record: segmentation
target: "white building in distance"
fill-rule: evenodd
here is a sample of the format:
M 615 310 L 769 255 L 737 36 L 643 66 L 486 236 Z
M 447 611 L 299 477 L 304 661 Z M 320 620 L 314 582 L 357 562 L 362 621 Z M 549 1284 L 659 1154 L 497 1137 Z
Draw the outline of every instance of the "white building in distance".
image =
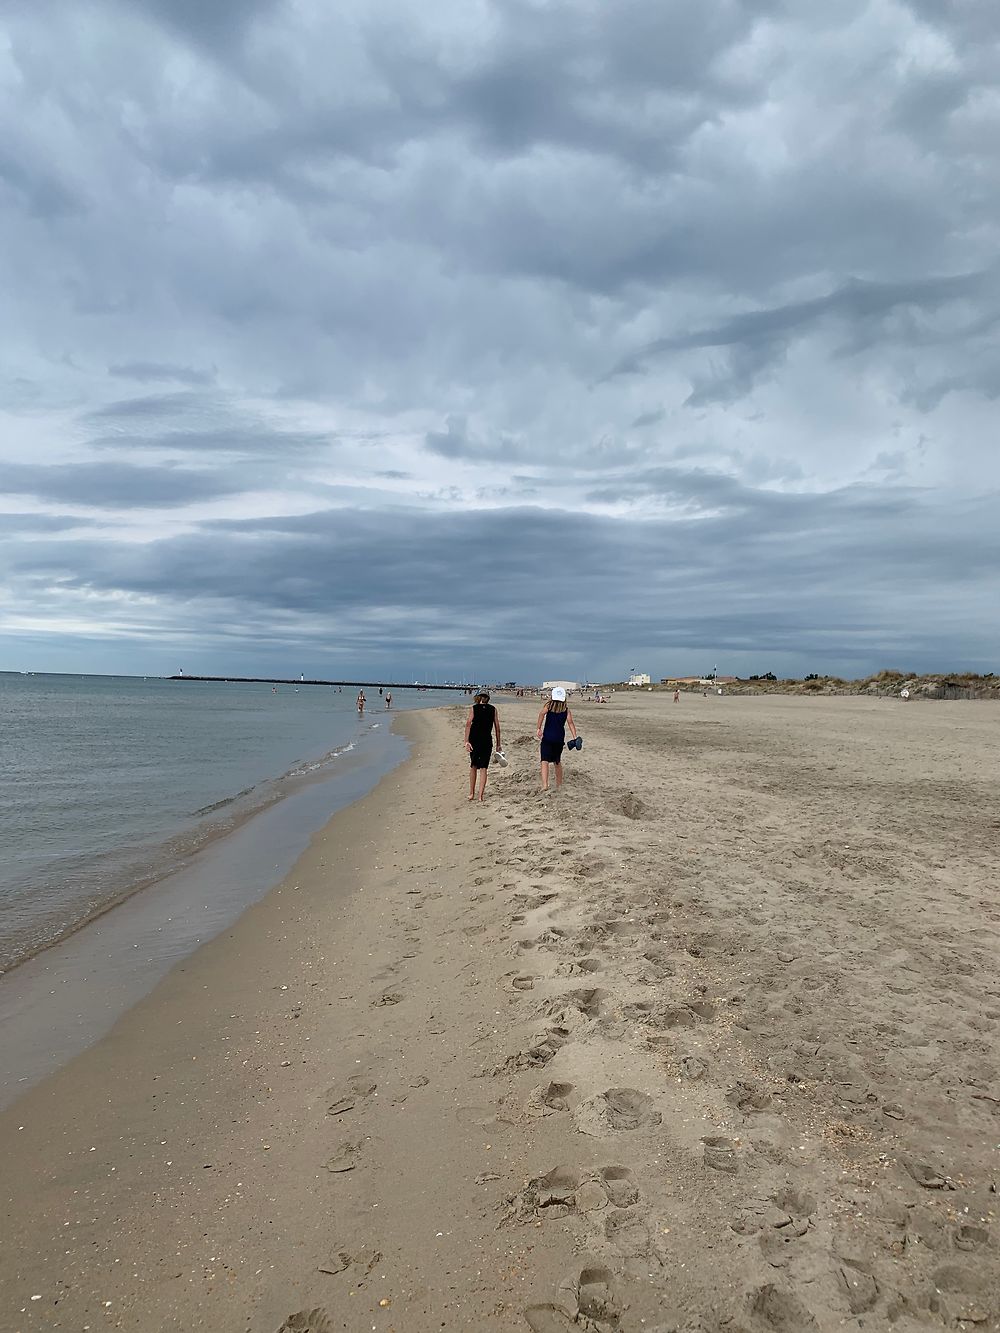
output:
M 649 673 L 637 673 L 630 676 L 627 684 L 631 687 L 647 686 L 651 684 L 651 679 Z
M 561 687 L 566 690 L 568 696 L 575 692 L 579 692 L 580 686 L 578 682 L 561 680 L 555 680 L 551 681 L 546 681 L 541 684 L 544 691 L 550 691 L 554 688 Z

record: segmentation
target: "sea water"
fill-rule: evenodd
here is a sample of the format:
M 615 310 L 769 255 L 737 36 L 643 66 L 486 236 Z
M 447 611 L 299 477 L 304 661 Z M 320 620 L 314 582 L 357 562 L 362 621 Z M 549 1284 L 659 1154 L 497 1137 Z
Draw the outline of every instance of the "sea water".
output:
M 308 784 L 323 783 L 323 804 L 329 813 L 370 787 L 406 750 L 389 729 L 390 716 L 375 686 L 367 688 L 368 710 L 359 718 L 355 689 L 324 686 L 216 683 L 121 677 L 0 674 L 0 972 L 74 932 L 138 890 L 155 894 L 157 884 L 184 867 L 199 850 Z M 393 691 L 393 710 L 447 703 L 457 696 L 435 692 Z

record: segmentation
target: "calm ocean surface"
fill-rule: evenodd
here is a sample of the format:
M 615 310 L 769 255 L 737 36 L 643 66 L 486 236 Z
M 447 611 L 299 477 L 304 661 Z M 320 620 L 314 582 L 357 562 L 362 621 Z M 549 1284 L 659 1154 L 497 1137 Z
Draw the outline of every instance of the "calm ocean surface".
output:
M 152 884 L 184 865 L 193 853 L 283 797 L 319 780 L 337 785 L 338 770 L 351 773 L 352 794 L 356 794 L 359 766 L 371 766 L 371 786 L 399 752 L 389 753 L 389 717 L 375 687 L 368 688 L 369 709 L 360 721 L 355 706 L 356 690 L 313 686 L 215 684 L 118 677 L 23 676 L 0 672 L 0 971 L 35 953 L 142 886 Z M 394 711 L 457 701 L 460 696 L 435 692 L 394 691 Z

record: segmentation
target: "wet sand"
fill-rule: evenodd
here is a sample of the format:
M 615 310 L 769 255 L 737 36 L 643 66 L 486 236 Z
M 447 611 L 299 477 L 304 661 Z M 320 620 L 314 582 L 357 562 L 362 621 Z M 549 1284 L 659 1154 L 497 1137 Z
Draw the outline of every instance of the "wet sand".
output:
M 985 704 L 910 704 L 859 699 L 724 699 L 645 694 L 575 708 L 586 749 L 567 756 L 564 791 L 538 794 L 531 704 L 499 700 L 510 767 L 493 775 L 485 806 L 468 805 L 459 708 L 398 720 L 417 741 L 415 757 L 328 825 L 282 885 L 174 972 L 105 1039 L 0 1115 L 5 1243 L 0 1260 L 0 1328 L 327 1332 L 333 1330 L 512 1329 L 732 1333 L 1000 1327 L 1000 1086 L 996 1034 L 1000 1005 L 1000 816 L 997 799 L 1000 711 Z

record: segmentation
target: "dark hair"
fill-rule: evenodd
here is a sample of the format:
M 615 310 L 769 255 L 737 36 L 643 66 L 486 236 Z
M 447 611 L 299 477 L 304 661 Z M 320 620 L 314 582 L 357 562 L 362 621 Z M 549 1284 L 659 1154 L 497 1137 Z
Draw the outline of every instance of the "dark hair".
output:
M 489 703 L 490 696 L 488 692 L 482 691 L 476 694 L 474 698 L 474 703 Z
M 568 706 L 567 701 L 550 699 L 547 705 L 546 712 L 553 713 L 559 714 L 568 711 Z

